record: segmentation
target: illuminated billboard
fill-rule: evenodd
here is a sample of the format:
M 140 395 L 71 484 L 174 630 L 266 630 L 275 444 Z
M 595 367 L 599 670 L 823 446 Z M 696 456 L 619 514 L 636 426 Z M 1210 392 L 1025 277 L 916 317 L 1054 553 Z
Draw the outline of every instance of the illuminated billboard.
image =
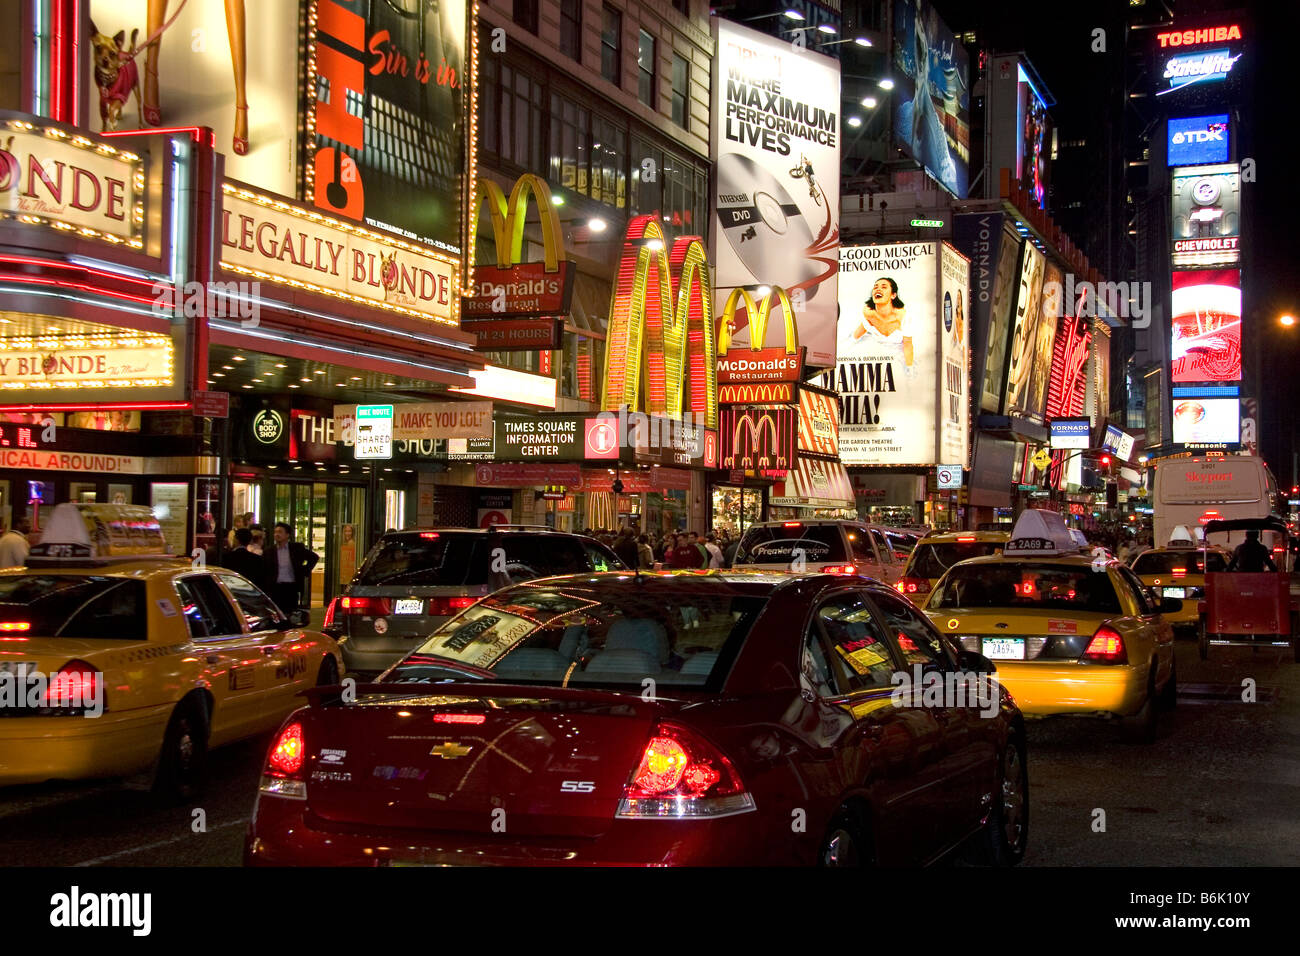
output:
M 1239 260 L 1241 229 L 1240 174 L 1235 164 L 1175 168 L 1171 175 L 1171 229 L 1173 242 L 1172 263 L 1176 268 L 1234 264 Z
M 1220 163 L 1227 163 L 1230 157 L 1230 117 L 1227 113 L 1183 118 L 1169 118 L 1167 126 L 1167 166 L 1177 166 Z
M 1057 418 L 1049 421 L 1050 447 L 1054 450 L 1067 449 L 1086 450 L 1092 447 L 1091 436 L 1091 422 L 1089 418 Z
M 1173 406 L 1173 441 L 1177 444 L 1207 445 L 1236 444 L 1240 438 L 1240 399 L 1189 398 L 1175 400 Z
M 1015 298 L 1016 305 L 1012 316 L 1011 343 L 1007 364 L 1007 379 L 1004 406 L 1006 414 L 1032 418 L 1036 407 L 1040 417 L 1043 409 L 1037 405 L 1033 373 L 1039 345 L 1042 295 L 1046 262 L 1043 253 L 1030 243 L 1026 243 L 1021 258 L 1019 280 Z
M 1241 346 L 1241 294 L 1238 270 L 1193 270 L 1172 273 L 1172 322 L 1171 381 L 1176 383 L 1239 381 L 1242 377 Z
M 755 292 L 761 287 L 783 287 L 796 306 L 798 337 L 809 365 L 826 367 L 835 364 L 839 230 L 840 117 L 839 112 L 840 69 L 838 61 L 724 20 L 719 20 L 714 79 L 712 154 L 715 160 L 714 301 L 720 307 L 737 288 Z M 731 334 L 735 346 L 750 347 L 749 316 L 742 314 Z
M 893 66 L 895 83 L 894 138 L 939 184 L 959 198 L 967 196 L 970 152 L 969 61 L 965 50 L 928 0 L 894 0 Z
M 1156 31 L 1154 37 L 1154 92 L 1159 102 L 1167 108 L 1221 105 L 1238 101 L 1244 87 L 1242 61 L 1248 28 L 1237 18 L 1220 15 L 1213 18 L 1192 20 L 1181 19 L 1165 29 Z

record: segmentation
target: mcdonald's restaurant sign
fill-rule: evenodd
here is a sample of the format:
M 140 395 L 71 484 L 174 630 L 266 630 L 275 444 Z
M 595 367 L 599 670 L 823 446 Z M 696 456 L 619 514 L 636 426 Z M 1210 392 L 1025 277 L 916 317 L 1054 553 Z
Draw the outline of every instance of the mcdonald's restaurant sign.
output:
M 576 270 L 573 262 L 563 257 L 563 239 L 560 219 L 545 180 L 533 174 L 525 174 L 516 181 L 508 197 L 496 182 L 479 178 L 474 203 L 476 228 L 478 212 L 486 200 L 496 248 L 496 266 L 481 264 L 475 267 L 474 294 L 462 297 L 462 324 L 466 331 L 478 331 L 471 321 L 505 318 L 557 316 L 567 314 L 570 307 Z M 530 194 L 537 201 L 544 255 L 542 262 L 520 263 Z
M 601 408 L 608 411 L 642 411 L 675 419 L 689 415 L 696 425 L 710 431 L 718 427 L 717 349 L 712 308 L 711 271 L 700 237 L 678 237 L 669 250 L 657 216 L 644 214 L 630 220 L 611 301 Z M 644 397 L 640 392 L 643 376 L 646 384 Z
M 750 407 L 728 406 L 721 409 L 722 453 L 720 466 L 724 468 L 784 472 L 794 468 L 798 426 L 797 410 L 792 408 Z
M 726 301 L 719 333 L 718 381 L 724 385 L 723 403 L 787 403 L 793 400 L 797 382 L 801 380 L 806 349 L 800 346 L 794 314 L 788 294 L 781 287 L 774 287 L 758 305 L 745 288 L 735 288 Z M 785 347 L 766 347 L 766 336 L 772 309 L 777 305 L 781 306 L 785 322 Z M 751 328 L 751 347 L 741 350 L 731 350 L 731 338 L 737 324 L 736 313 L 743 306 Z M 782 386 L 773 388 L 737 388 L 731 386 Z

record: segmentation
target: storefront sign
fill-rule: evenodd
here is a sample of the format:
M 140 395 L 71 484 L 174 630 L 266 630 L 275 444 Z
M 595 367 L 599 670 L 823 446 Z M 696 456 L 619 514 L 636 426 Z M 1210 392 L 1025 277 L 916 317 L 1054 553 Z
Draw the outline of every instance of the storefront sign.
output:
M 685 411 L 709 429 L 718 427 L 717 350 L 715 345 L 710 268 L 699 237 L 678 237 L 669 253 L 657 215 L 634 216 L 628 226 L 611 302 L 601 407 L 609 412 L 625 409 L 680 419 Z M 646 392 L 643 402 L 640 389 L 645 368 Z
M 719 386 L 719 405 L 734 404 L 792 404 L 799 385 L 793 382 L 777 382 L 758 384 L 725 384 Z
M 834 393 L 806 386 L 799 392 L 798 450 L 834 458 L 838 456 L 839 409 Z
M 536 351 L 556 349 L 562 346 L 563 318 L 505 320 L 487 319 L 462 319 L 461 329 L 477 336 L 476 349 L 480 351 Z
M 98 474 L 142 474 L 144 459 L 137 457 L 74 452 L 42 451 L 0 448 L 0 468 L 70 471 Z
M 143 160 L 136 154 L 79 133 L 70 133 L 57 126 L 36 125 L 14 114 L 5 114 L 0 127 L 0 217 L 49 226 L 65 232 L 137 249 L 142 247 L 145 176 Z
M 436 439 L 491 439 L 493 434 L 492 421 L 492 404 L 488 402 L 426 402 L 422 403 L 404 403 L 393 406 L 393 439 L 399 441 L 414 441 Z M 353 444 L 357 405 L 335 405 L 333 411 L 335 435 L 346 445 Z
M 192 408 L 194 417 L 229 418 L 229 393 L 213 391 L 201 391 L 197 390 L 192 393 Z
M 498 419 L 495 424 L 496 459 L 504 462 L 515 461 L 555 460 L 566 461 L 618 459 L 620 450 L 616 418 L 581 414 L 571 415 L 560 414 L 516 419 Z
M 626 494 L 652 493 L 667 490 L 690 490 L 690 471 L 656 467 L 646 470 L 618 471 L 617 477 L 622 483 Z M 608 469 L 583 469 L 581 484 L 576 490 L 586 493 L 597 492 L 609 492 L 616 475 L 611 473 Z
M 711 469 L 718 467 L 720 449 L 718 431 L 675 420 L 651 418 L 649 428 L 640 430 L 633 436 L 635 441 L 634 458 L 637 463 L 702 467 Z
M 578 486 L 582 480 L 582 468 L 577 464 L 531 463 L 522 464 L 482 463 L 475 466 L 475 482 L 478 486 L 501 487 L 522 487 L 551 485 Z
M 718 349 L 718 381 L 728 383 L 742 383 L 797 382 L 802 378 L 803 364 L 806 350 L 800 347 L 794 312 L 790 298 L 784 289 L 776 286 L 757 304 L 744 288 L 733 289 L 726 302 L 720 326 Z M 773 305 L 781 305 L 785 326 L 785 347 L 766 348 L 766 337 Z M 732 337 L 738 325 L 737 309 L 742 307 L 748 323 L 750 348 L 745 350 L 731 348 Z
M 455 258 L 398 238 L 333 219 L 292 203 L 227 182 L 223 186 L 220 267 L 259 279 L 398 313 L 454 324 L 457 320 L 459 269 Z
M 0 389 L 78 389 L 170 386 L 173 382 L 173 345 L 171 337 L 138 333 L 103 335 L 62 335 L 14 336 L 0 338 Z
M 719 463 L 722 468 L 731 468 L 786 471 L 792 467 L 795 454 L 797 431 L 797 411 L 794 407 L 779 408 L 726 406 L 721 412 L 722 455 Z

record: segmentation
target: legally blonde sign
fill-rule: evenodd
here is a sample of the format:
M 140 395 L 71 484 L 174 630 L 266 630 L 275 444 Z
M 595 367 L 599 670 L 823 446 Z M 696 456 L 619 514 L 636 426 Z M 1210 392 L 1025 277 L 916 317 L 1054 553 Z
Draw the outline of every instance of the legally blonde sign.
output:
M 223 213 L 221 227 L 221 265 L 224 269 L 373 307 L 454 324 L 458 321 L 459 279 L 456 260 L 425 247 L 334 219 L 279 199 L 226 183 L 223 187 Z
M 0 390 L 167 386 L 173 383 L 173 343 L 167 336 L 137 335 L 139 336 L 0 338 Z

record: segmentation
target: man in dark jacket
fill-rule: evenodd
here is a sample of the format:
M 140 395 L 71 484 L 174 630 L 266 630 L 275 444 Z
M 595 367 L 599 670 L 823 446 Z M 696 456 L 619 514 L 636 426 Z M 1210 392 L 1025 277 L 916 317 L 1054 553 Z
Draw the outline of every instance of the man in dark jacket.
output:
M 301 543 L 293 540 L 291 527 L 286 522 L 277 522 L 274 527 L 272 545 L 266 548 L 262 557 L 266 588 L 271 597 L 286 615 L 298 609 L 301 605 L 308 576 L 319 560 L 319 556 Z
M 253 538 L 253 532 L 247 527 L 241 527 L 234 530 L 236 547 L 223 555 L 223 566 L 242 576 L 264 591 L 268 590 L 263 557 L 247 549 Z
M 639 564 L 639 557 L 637 543 L 635 537 L 630 529 L 624 528 L 620 533 L 618 538 L 613 547 L 615 553 L 629 569 L 636 569 Z
M 1260 573 L 1277 570 L 1268 547 L 1261 543 L 1258 530 L 1247 530 L 1245 540 L 1237 547 L 1227 569 L 1229 571 L 1237 571 L 1249 573 Z

